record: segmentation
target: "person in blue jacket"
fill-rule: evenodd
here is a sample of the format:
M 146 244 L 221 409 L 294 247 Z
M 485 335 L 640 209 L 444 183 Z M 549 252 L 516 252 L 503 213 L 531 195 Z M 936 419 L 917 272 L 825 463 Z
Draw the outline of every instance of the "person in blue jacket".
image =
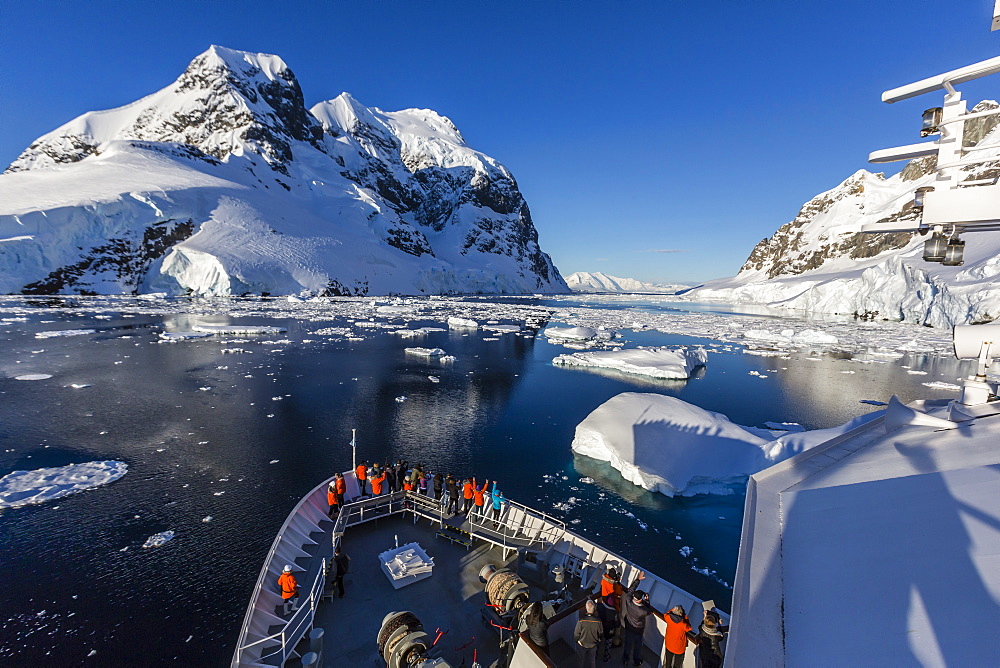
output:
M 500 515 L 503 503 L 506 502 L 502 492 L 498 489 L 497 482 L 493 482 L 491 497 L 492 503 L 492 518 L 495 528 L 499 522 Z

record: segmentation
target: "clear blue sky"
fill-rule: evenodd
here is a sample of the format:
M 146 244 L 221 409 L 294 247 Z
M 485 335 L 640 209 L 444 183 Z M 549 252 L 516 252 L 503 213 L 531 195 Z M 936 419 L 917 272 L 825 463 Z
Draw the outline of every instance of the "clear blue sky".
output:
M 941 102 L 936 94 L 888 106 L 879 101 L 883 90 L 1000 54 L 1000 32 L 988 32 L 993 0 L 865 0 L 596 2 L 451 0 L 286 2 L 61 2 L 0 0 L 0 37 L 6 60 L 0 71 L 0 162 L 9 163 L 34 139 L 83 112 L 127 104 L 172 82 L 192 59 L 211 44 L 280 55 L 297 75 L 309 106 L 347 90 L 364 104 L 388 110 L 428 107 L 452 118 L 471 146 L 500 160 L 513 172 L 531 208 L 541 243 L 563 273 L 595 271 L 647 280 L 698 281 L 735 274 L 755 243 L 794 217 L 801 204 L 865 166 L 869 150 L 918 141 L 919 114 Z M 967 99 L 1000 98 L 1000 83 L 993 77 L 961 87 Z

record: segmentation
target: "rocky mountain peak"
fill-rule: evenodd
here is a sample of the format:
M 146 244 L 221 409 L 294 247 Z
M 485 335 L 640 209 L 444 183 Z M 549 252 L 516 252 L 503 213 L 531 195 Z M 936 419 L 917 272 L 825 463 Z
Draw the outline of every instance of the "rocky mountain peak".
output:
M 286 172 L 284 165 L 292 159 L 294 142 L 304 142 L 322 150 L 322 127 L 306 110 L 301 89 L 293 73 L 279 57 L 212 46 L 193 60 L 173 84 L 139 101 L 113 110 L 87 113 L 37 140 L 8 168 L 9 172 L 46 168 L 79 161 L 101 153 L 110 141 L 141 142 L 144 148 L 156 148 L 156 144 L 170 144 L 169 152 L 176 154 L 178 146 L 187 156 L 210 161 L 227 160 L 230 155 L 258 154 L 277 171 Z

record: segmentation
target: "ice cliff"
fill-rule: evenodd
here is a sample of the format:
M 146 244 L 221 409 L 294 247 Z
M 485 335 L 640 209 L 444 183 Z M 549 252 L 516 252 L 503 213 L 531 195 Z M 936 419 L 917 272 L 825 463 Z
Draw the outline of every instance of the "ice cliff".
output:
M 431 110 L 411 109 L 391 113 L 363 106 L 346 93 L 307 110 L 297 78 L 279 57 L 212 47 L 196 58 L 173 84 L 125 107 L 85 114 L 34 141 L 0 176 L 0 293 L 52 294 L 57 293 L 106 294 L 146 292 L 215 295 L 253 293 L 326 295 L 567 292 L 567 287 L 548 256 L 541 251 L 529 210 L 511 173 L 497 161 L 467 146 L 452 121 Z
M 802 207 L 795 219 L 779 228 L 773 236 L 758 243 L 736 277 L 709 282 L 685 294 L 692 299 L 758 304 L 817 313 L 854 314 L 861 318 L 898 320 L 940 327 L 993 320 L 1000 315 L 1000 232 L 985 232 L 966 235 L 965 266 L 949 267 L 921 261 L 924 237 L 909 233 L 861 234 L 862 225 L 883 221 L 916 218 L 919 214 L 909 206 L 916 188 L 934 183 L 935 157 L 912 160 L 901 172 L 887 179 L 883 174 L 859 170 L 835 188 L 816 196 Z M 1000 177 L 1000 117 L 992 116 L 966 121 L 965 145 L 981 147 L 976 156 L 998 159 L 966 169 L 964 180 L 973 181 Z M 999 106 L 993 101 L 983 101 L 971 111 L 982 111 Z
M 746 482 L 748 476 L 852 429 L 878 416 L 881 412 L 869 413 L 840 426 L 827 429 L 804 431 L 783 431 L 740 426 L 733 423 L 724 415 L 705 410 L 676 398 L 658 394 L 629 392 L 617 395 L 598 407 L 577 426 L 571 449 L 578 454 L 608 462 L 627 480 L 648 490 L 671 496 L 709 493 L 731 494 Z

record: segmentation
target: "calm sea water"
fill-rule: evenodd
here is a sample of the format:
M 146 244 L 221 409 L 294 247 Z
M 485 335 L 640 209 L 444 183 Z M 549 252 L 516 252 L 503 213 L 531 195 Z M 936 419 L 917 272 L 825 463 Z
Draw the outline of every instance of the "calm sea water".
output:
M 668 499 L 626 483 L 607 465 L 571 454 L 574 427 L 602 402 L 624 391 L 663 392 L 729 416 L 735 423 L 762 426 L 764 421 L 792 421 L 810 428 L 830 427 L 875 408 L 858 400 L 955 395 L 921 386 L 929 379 L 953 381 L 968 368 L 943 357 L 913 355 L 885 364 L 857 365 L 839 356 L 796 353 L 786 360 L 751 356 L 716 341 L 651 332 L 622 332 L 629 345 L 703 344 L 711 347 L 706 373 L 686 383 L 666 382 L 552 367 L 551 357 L 567 351 L 538 337 L 436 332 L 414 341 L 375 329 L 362 341 L 335 341 L 312 334 L 317 328 L 347 323 L 241 318 L 240 323 L 286 326 L 288 333 L 225 345 L 206 339 L 159 345 L 155 335 L 165 325 L 186 330 L 188 315 L 96 317 L 71 309 L 38 308 L 23 321 L 0 326 L 0 473 L 102 459 L 126 460 L 130 473 L 111 485 L 47 503 L 0 512 L 0 548 L 6 576 L 0 619 L 0 658 L 39 665 L 142 663 L 224 664 L 230 659 L 243 613 L 266 551 L 289 510 L 302 495 L 333 472 L 349 468 L 351 428 L 358 430 L 359 457 L 382 461 L 404 458 L 439 471 L 498 479 L 507 496 L 567 519 L 573 527 L 695 594 L 727 606 L 737 557 L 743 500 L 741 495 Z M 459 360 L 447 366 L 406 357 L 404 347 L 442 347 Z M 37 340 L 36 331 L 93 327 L 95 335 Z M 157 550 L 140 548 L 147 536 L 170 528 L 177 538 Z M 639 301 L 612 306 L 632 309 L 713 308 Z M 25 373 L 51 373 L 51 379 L 30 382 L 13 380 Z M 223 354 L 225 346 L 253 352 Z

